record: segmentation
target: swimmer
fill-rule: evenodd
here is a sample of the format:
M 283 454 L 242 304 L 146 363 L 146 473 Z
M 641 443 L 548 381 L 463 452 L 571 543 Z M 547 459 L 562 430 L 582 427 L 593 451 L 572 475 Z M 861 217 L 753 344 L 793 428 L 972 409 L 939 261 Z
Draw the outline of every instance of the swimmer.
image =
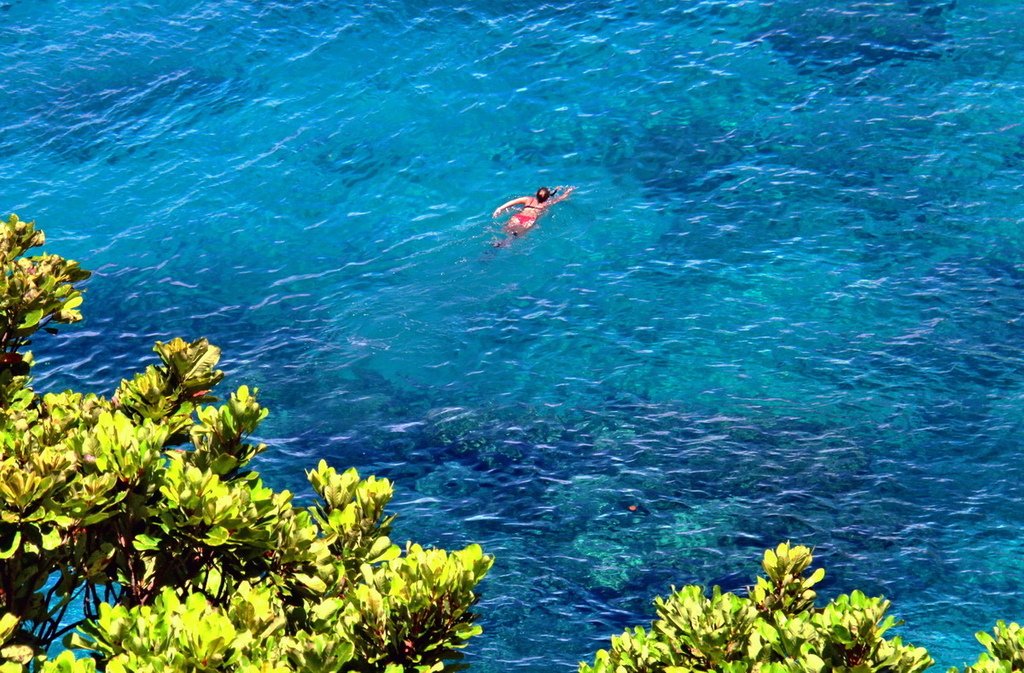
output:
M 511 200 L 497 208 L 492 214 L 492 218 L 497 218 L 503 211 L 518 205 L 523 205 L 522 209 L 512 215 L 503 229 L 512 238 L 520 237 L 535 225 L 538 218 L 548 207 L 566 198 L 574 191 L 575 187 L 558 186 L 552 189 L 545 187 L 539 188 L 534 196 L 526 196 Z

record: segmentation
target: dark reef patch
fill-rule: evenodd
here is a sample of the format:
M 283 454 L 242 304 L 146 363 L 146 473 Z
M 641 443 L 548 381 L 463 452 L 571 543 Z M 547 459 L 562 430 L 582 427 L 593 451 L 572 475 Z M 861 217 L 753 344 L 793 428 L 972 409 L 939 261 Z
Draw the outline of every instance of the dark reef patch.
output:
M 891 61 L 938 59 L 950 37 L 945 28 L 944 15 L 955 3 L 906 0 L 902 2 L 859 2 L 844 6 L 824 6 L 812 0 L 791 0 L 787 2 L 771 3 L 769 21 L 765 31 L 750 38 L 756 40 L 766 40 L 793 65 L 805 71 L 821 71 L 844 74 Z

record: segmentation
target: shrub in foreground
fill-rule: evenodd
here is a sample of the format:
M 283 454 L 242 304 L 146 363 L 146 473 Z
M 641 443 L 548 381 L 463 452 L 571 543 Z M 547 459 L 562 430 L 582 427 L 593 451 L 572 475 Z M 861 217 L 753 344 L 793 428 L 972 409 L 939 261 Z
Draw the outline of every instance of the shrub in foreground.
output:
M 891 603 L 881 597 L 869 597 L 858 591 L 839 596 L 818 608 L 814 588 L 824 577 L 824 569 L 809 570 L 813 556 L 807 547 L 782 544 L 764 553 L 762 564 L 764 574 L 746 597 L 722 592 L 715 586 L 708 596 L 701 587 L 692 585 L 655 600 L 657 618 L 649 629 L 637 627 L 612 638 L 609 650 L 599 650 L 592 664 L 580 663 L 579 673 L 682 673 L 720 671 L 724 673 L 821 673 L 826 671 L 916 673 L 935 663 L 924 648 L 904 644 L 899 637 L 885 638 L 885 633 L 898 622 L 886 613 Z M 986 649 L 975 664 L 964 669 L 965 673 L 1006 673 L 1024 671 L 1024 630 L 1016 624 L 997 623 L 993 635 L 981 632 L 975 635 Z
M 74 285 L 89 276 L 74 263 L 54 255 L 26 255 L 45 238 L 32 224 L 12 216 L 0 224 L 0 663 L 2 673 L 27 670 L 78 671 L 425 671 L 450 669 L 469 639 L 480 632 L 470 608 L 476 600 L 474 590 L 493 562 L 476 544 L 456 552 L 393 544 L 388 535 L 393 518 L 384 513 L 393 491 L 388 480 L 361 479 L 354 470 L 339 472 L 322 462 L 307 474 L 317 500 L 307 507 L 296 506 L 289 492 L 269 489 L 248 463 L 266 447 L 246 441 L 266 414 L 253 391 L 241 386 L 220 405 L 210 393 L 224 376 L 215 368 L 221 352 L 204 340 L 156 343 L 160 363 L 123 382 L 111 398 L 80 392 L 39 395 L 28 385 L 32 356 L 25 349 L 34 335 L 80 319 L 81 290 Z M 78 658 L 68 650 L 47 661 L 47 652 L 60 643 L 83 651 Z

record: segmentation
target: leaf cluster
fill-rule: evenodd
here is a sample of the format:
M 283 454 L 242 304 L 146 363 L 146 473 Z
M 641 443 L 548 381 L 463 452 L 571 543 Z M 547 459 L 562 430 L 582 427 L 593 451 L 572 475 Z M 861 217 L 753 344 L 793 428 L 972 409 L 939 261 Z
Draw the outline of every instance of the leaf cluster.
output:
M 819 673 L 826 671 L 917 673 L 934 663 L 924 649 L 902 644 L 900 637 L 885 638 L 886 631 L 896 624 L 894 618 L 885 614 L 890 603 L 882 598 L 871 598 L 858 591 L 834 599 L 822 608 L 815 607 L 815 586 L 825 577 L 822 568 L 807 574 L 813 556 L 807 547 L 782 544 L 765 552 L 762 564 L 764 574 L 746 597 L 722 592 L 715 586 L 708 596 L 700 586 L 687 586 L 655 601 L 657 619 L 648 630 L 638 627 L 612 638 L 610 649 L 598 651 L 593 664 L 580 663 L 580 673 L 686 673 L 703 671 L 783 673 Z
M 998 621 L 991 634 L 984 632 L 978 632 L 975 637 L 983 646 L 985 650 L 979 657 L 976 663 L 963 669 L 964 673 L 1007 673 L 1024 671 L 1024 630 L 1018 623 L 1012 623 L 1008 625 L 1003 621 Z M 956 673 L 960 670 L 954 667 L 949 669 L 948 673 Z
M 177 339 L 155 345 L 159 363 L 122 382 L 112 398 L 74 392 L 36 395 L 26 374 L 0 371 L 0 480 L 0 662 L 0 671 L 205 671 L 440 670 L 458 657 L 469 638 L 481 632 L 471 611 L 477 586 L 493 562 L 477 545 L 456 552 L 395 545 L 388 536 L 394 518 L 385 513 L 393 488 L 387 479 L 362 479 L 353 468 L 341 473 L 322 462 L 307 474 L 316 499 L 309 505 L 297 506 L 291 493 L 267 488 L 249 462 L 266 447 L 248 440 L 268 413 L 257 401 L 257 392 L 242 385 L 221 402 L 210 393 L 224 376 L 216 367 L 221 351 L 203 339 L 190 342 Z M 42 241 L 42 233 L 12 216 L 0 234 L 0 249 L 8 290 L 31 276 L 34 290 L 5 295 L 0 328 L 22 340 L 3 342 L 15 353 L 44 322 L 76 320 L 81 291 L 72 285 L 88 276 L 73 264 L 49 255 L 47 277 L 38 276 L 18 256 Z M 49 661 L 45 653 L 61 642 L 87 654 L 79 658 L 67 651 Z
M 90 274 L 73 261 L 51 254 L 24 255 L 31 249 L 45 244 L 45 235 L 30 222 L 23 221 L 13 214 L 5 221 L 0 218 L 0 404 L 8 401 L 22 389 L 31 363 L 31 353 L 19 352 L 30 344 L 32 335 L 40 329 L 50 332 L 57 331 L 50 323 L 72 323 L 81 320 L 81 314 L 77 309 L 82 301 L 81 291 L 73 284 L 87 279 Z

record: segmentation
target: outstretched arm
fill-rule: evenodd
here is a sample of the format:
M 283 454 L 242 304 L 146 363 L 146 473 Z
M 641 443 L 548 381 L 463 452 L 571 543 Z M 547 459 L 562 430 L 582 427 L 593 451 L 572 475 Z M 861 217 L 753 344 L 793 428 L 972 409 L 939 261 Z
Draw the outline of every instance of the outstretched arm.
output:
M 531 199 L 528 197 L 521 197 L 516 199 L 511 200 L 500 206 L 493 212 L 492 217 L 496 217 L 503 211 L 513 206 L 521 204 L 525 204 L 529 203 Z
M 559 186 L 554 189 L 556 193 L 551 200 L 551 204 L 556 203 L 569 197 L 569 195 L 577 188 L 574 186 Z

